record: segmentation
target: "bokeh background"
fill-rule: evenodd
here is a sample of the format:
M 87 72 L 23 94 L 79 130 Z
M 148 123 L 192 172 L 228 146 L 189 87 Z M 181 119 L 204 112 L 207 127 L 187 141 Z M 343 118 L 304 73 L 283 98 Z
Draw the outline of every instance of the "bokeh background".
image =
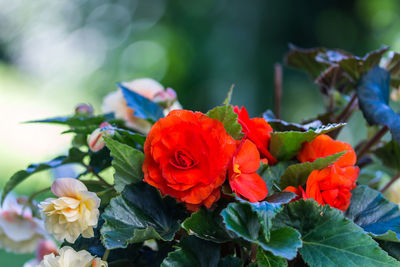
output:
M 63 129 L 52 125 L 34 125 L 21 123 L 29 120 L 71 114 L 76 104 L 82 102 L 91 103 L 99 114 L 103 96 L 116 89 L 116 82 L 142 77 L 151 77 L 176 90 L 184 107 L 205 112 L 222 101 L 231 84 L 236 84 L 232 103 L 246 106 L 253 117 L 273 107 L 273 67 L 276 62 L 281 62 L 290 42 L 302 47 L 325 46 L 331 48 L 339 47 L 360 56 L 371 50 L 379 48 L 382 44 L 389 45 L 396 51 L 400 52 L 400 3 L 396 0 L 327 0 L 323 1 L 267 0 L 206 0 L 198 1 L 176 0 L 33 0 L 0 0 L 0 188 L 15 171 L 26 167 L 29 163 L 47 160 L 65 152 L 71 136 L 60 134 Z M 316 87 L 305 74 L 284 67 L 283 119 L 295 122 L 322 112 L 323 102 Z M 28 194 L 49 185 L 51 174 L 43 172 L 17 187 L 16 194 Z M 364 122 L 356 114 L 353 125 L 342 132 L 342 139 L 353 144 L 360 135 L 365 136 L 365 131 L 358 130 L 357 135 L 352 134 L 352 129 L 365 129 Z M 33 255 L 12 255 L 0 250 L 0 265 L 9 267 L 20 266 Z

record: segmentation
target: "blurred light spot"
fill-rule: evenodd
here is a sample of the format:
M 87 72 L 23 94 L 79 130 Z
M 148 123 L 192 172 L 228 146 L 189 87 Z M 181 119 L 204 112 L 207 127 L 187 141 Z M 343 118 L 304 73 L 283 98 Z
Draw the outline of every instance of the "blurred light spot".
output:
M 139 41 L 132 44 L 126 48 L 123 52 L 121 56 L 120 63 L 120 74 L 121 80 L 129 80 L 134 78 L 143 77 L 151 77 L 157 80 L 161 80 L 164 76 L 167 69 L 168 64 L 166 52 L 163 46 L 155 42 L 149 41 Z
M 128 37 L 131 30 L 131 13 L 135 10 L 126 10 L 123 6 L 115 4 L 105 4 L 98 7 L 92 11 L 87 20 L 89 25 L 94 28 L 100 31 L 103 35 L 107 37 L 108 48 L 114 48 L 118 46 Z

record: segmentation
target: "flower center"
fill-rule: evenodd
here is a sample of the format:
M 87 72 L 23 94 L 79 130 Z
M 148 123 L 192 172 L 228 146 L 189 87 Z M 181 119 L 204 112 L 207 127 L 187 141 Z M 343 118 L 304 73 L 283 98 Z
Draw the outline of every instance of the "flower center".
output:
M 184 150 L 176 150 L 173 157 L 170 159 L 170 163 L 175 167 L 179 169 L 189 169 L 194 167 L 198 164 L 198 160 L 197 162 L 190 153 Z

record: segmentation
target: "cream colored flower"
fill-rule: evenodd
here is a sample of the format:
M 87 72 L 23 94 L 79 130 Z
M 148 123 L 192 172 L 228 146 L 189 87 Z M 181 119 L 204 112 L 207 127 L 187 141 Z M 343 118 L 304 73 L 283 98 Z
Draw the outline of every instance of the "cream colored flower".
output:
M 99 258 L 93 257 L 87 250 L 82 250 L 77 252 L 70 247 L 65 246 L 59 250 L 59 257 L 52 254 L 45 256 L 41 263 L 37 267 L 106 267 L 108 266 L 107 262 L 103 261 Z
M 28 208 L 23 209 L 23 205 L 19 204 L 17 200 L 10 194 L 6 199 L 0 211 L 0 248 L 3 248 L 7 251 L 18 253 L 32 253 L 36 248 L 39 240 L 43 239 L 46 233 L 43 227 L 43 222 L 32 216 L 32 211 Z
M 170 88 L 165 91 L 163 86 L 155 80 L 147 78 L 140 79 L 136 79 L 130 82 L 121 83 L 122 85 L 128 89 L 137 93 L 153 101 L 160 101 L 160 104 L 168 103 L 164 110 L 164 115 L 167 115 L 171 110 L 178 109 L 182 109 L 182 107 L 176 99 L 176 93 L 174 94 Z M 122 92 L 119 88 L 118 90 L 109 94 L 104 98 L 102 108 L 103 112 L 108 113 L 113 112 L 116 118 L 124 120 L 127 126 L 142 133 L 148 133 L 151 128 L 152 124 L 146 120 L 133 116 L 134 110 L 129 107 L 128 108 Z
M 60 198 L 49 198 L 39 204 L 39 206 L 45 217 L 45 225 L 46 229 L 50 234 L 54 235 L 57 240 L 65 240 L 71 243 L 74 243 L 81 233 L 84 238 L 89 238 L 94 236 L 93 228 L 97 227 L 99 212 L 100 200 L 95 193 L 89 192 L 86 186 L 79 180 L 71 178 L 57 178 L 51 188 L 53 193 Z

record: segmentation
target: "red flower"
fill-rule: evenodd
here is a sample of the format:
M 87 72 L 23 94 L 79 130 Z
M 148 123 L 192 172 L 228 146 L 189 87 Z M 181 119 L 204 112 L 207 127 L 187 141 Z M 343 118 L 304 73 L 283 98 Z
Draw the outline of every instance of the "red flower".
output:
M 298 153 L 297 157 L 300 162 L 312 162 L 318 158 L 325 157 L 344 151 L 348 151 L 344 155 L 335 162 L 335 165 L 341 167 L 353 166 L 356 162 L 356 155 L 353 149 L 350 144 L 343 142 L 334 140 L 327 135 L 318 135 L 314 140 L 310 142 L 306 142 Z
M 186 204 L 189 210 L 196 210 L 201 204 L 209 208 L 220 196 L 220 188 L 226 178 L 226 172 L 236 148 L 235 140 L 227 134 L 222 123 L 199 112 L 194 113 L 186 110 L 177 110 L 171 112 L 168 116 L 155 123 L 148 135 L 144 146 L 145 158 L 143 166 L 144 181 L 157 188 L 164 194 L 169 195 Z
M 229 183 L 232 190 L 237 194 L 247 199 L 251 202 L 255 202 L 263 200 L 267 196 L 268 192 L 267 186 L 264 181 L 256 172 L 259 168 L 260 164 L 260 156 L 256 146 L 252 142 L 246 139 L 240 143 L 237 153 L 233 158 L 231 167 L 229 170 Z
M 331 206 L 344 211 L 348 208 L 351 196 L 351 190 L 356 187 L 356 183 L 355 183 L 359 173 L 359 168 L 353 165 L 356 163 L 356 155 L 351 146 L 347 143 L 336 141 L 326 135 L 321 135 L 310 142 L 306 142 L 296 157 L 302 162 L 311 162 L 321 157 L 325 157 L 331 155 L 344 151 L 348 151 L 333 164 L 322 170 L 314 170 L 308 177 L 306 188 L 306 195 L 310 198 L 314 199 L 321 204 L 328 204 Z
M 359 173 L 358 167 L 349 166 L 349 167 L 342 168 L 335 165 L 333 165 L 321 170 L 315 170 L 308 176 L 306 191 L 308 197 L 312 198 L 322 205 L 328 204 L 331 206 L 341 210 L 346 211 L 350 203 L 351 195 L 350 191 L 356 187 L 355 182 Z
M 271 126 L 267 122 L 264 118 L 254 118 L 250 119 L 247 110 L 243 106 L 240 110 L 238 106 L 234 106 L 234 112 L 238 114 L 238 121 L 242 127 L 242 131 L 245 135 L 245 137 L 252 141 L 256 146 L 260 153 L 262 158 L 267 158 L 270 164 L 275 164 L 277 161 L 270 153 L 268 150 L 270 139 L 270 134 L 273 130 Z

